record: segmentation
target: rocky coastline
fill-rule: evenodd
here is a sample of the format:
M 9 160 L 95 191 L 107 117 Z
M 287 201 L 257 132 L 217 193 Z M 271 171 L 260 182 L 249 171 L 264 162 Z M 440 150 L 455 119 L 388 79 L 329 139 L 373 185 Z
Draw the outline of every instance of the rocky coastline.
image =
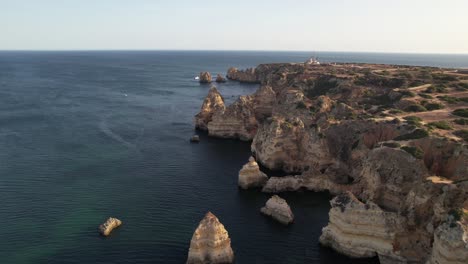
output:
M 327 191 L 334 195 L 329 216 L 329 223 L 323 230 L 320 243 L 350 257 L 364 258 L 377 256 L 381 263 L 468 263 L 468 156 L 466 119 L 468 110 L 468 75 L 452 69 L 370 64 L 332 64 L 310 65 L 302 63 L 261 64 L 255 68 L 244 70 L 229 68 L 227 79 L 261 85 L 255 94 L 240 97 L 228 107 L 215 87 L 211 89 L 195 119 L 196 128 L 208 131 L 210 136 L 251 141 L 252 155 L 258 163 L 271 170 L 280 170 L 292 175 L 283 177 L 271 177 L 261 184 L 263 192 L 272 193 L 302 190 Z

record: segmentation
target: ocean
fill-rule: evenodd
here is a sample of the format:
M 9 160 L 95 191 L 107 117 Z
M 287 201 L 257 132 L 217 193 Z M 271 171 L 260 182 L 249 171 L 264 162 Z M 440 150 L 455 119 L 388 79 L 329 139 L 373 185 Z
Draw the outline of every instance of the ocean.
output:
M 309 52 L 133 51 L 0 51 L 0 58 L 0 250 L 0 263 L 185 263 L 192 233 L 207 211 L 213 212 L 225 226 L 230 235 L 237 263 L 377 263 L 375 259 L 358 261 L 349 259 L 319 245 L 318 240 L 322 228 L 327 224 L 330 196 L 325 193 L 300 192 L 281 194 L 289 202 L 296 217 L 294 225 L 284 227 L 258 212 L 270 196 L 254 190 L 244 191 L 237 188 L 237 173 L 250 156 L 250 143 L 210 138 L 201 133 L 201 144 L 190 144 L 189 139 L 194 133 L 193 116 L 198 112 L 210 86 L 200 84 L 193 79 L 201 71 L 224 74 L 230 66 L 245 68 L 268 62 L 301 62 L 314 55 L 322 61 L 384 63 L 448 67 L 468 67 L 468 55 L 439 55 Z M 240 95 L 253 93 L 259 86 L 231 81 L 217 86 L 227 102 L 231 103 Z M 120 218 L 124 224 L 105 239 L 98 234 L 97 227 L 110 216 Z

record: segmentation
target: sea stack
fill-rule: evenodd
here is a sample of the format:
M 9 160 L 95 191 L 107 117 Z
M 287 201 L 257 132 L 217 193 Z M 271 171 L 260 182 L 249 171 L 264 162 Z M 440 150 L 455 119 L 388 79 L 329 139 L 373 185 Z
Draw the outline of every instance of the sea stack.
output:
M 224 83 L 226 82 L 226 78 L 225 78 L 219 74 L 218 73 L 215 81 L 218 83 Z
M 266 215 L 271 216 L 272 218 L 285 225 L 288 225 L 293 222 L 294 218 L 294 216 L 289 206 L 285 200 L 276 195 L 273 195 L 267 202 L 265 206 L 266 207 L 261 208 L 261 212 Z
M 120 226 L 122 223 L 119 219 L 111 217 L 107 219 L 105 223 L 104 223 L 99 226 L 99 231 L 101 235 L 105 236 L 109 236 L 110 234 L 113 230 L 114 229 Z
M 225 108 L 224 100 L 223 98 L 215 86 L 212 86 L 209 91 L 204 101 L 199 113 L 195 117 L 195 125 L 196 129 L 205 130 L 206 132 L 208 123 L 211 122 L 214 114 L 224 112 Z
M 187 264 L 204 264 L 211 263 L 209 264 L 226 263 L 233 263 L 234 259 L 234 253 L 231 247 L 231 242 L 228 233 L 223 225 L 215 215 L 210 212 L 208 212 L 199 224 L 193 235 L 190 245 L 187 262 Z
M 202 83 L 211 83 L 212 81 L 212 77 L 210 73 L 208 72 L 201 72 L 199 78 L 199 82 Z
M 250 157 L 248 163 L 244 165 L 240 171 L 239 172 L 238 184 L 242 189 L 246 189 L 258 187 L 263 187 L 267 181 L 268 179 L 267 175 L 265 173 L 261 172 L 258 164 L 253 157 Z

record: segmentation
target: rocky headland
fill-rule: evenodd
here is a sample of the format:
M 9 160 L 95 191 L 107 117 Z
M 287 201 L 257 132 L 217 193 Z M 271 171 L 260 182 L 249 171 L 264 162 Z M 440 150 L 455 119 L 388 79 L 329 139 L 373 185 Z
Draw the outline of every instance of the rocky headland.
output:
M 331 202 L 329 223 L 323 230 L 320 243 L 346 255 L 359 258 L 378 256 L 382 263 L 468 263 L 468 74 L 451 69 L 373 64 L 332 64 L 310 65 L 302 63 L 261 64 L 255 68 L 244 70 L 229 68 L 227 75 L 228 79 L 261 85 L 254 94 L 239 97 L 232 105 L 225 106 L 220 93 L 211 89 L 195 121 L 197 128 L 207 130 L 210 136 L 251 141 L 252 154 L 258 163 L 271 170 L 281 170 L 291 175 L 283 177 L 270 177 L 263 187 L 262 192 L 274 193 L 300 190 L 327 191 L 336 196 Z

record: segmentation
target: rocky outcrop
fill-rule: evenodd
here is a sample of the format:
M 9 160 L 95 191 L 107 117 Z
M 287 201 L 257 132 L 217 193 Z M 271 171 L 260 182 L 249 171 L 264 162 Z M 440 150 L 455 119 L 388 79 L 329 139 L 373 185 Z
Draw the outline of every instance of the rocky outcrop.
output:
M 212 86 L 210 89 L 208 94 L 203 103 L 200 111 L 195 117 L 195 128 L 202 130 L 208 130 L 207 126 L 209 122 L 211 122 L 214 114 L 224 112 L 225 108 L 224 100 L 219 92 L 216 87 Z
M 294 220 L 294 216 L 289 206 L 285 200 L 276 195 L 274 195 L 267 201 L 265 206 L 261 208 L 261 213 L 266 214 L 264 215 L 270 216 L 277 221 L 285 225 L 291 224 Z
M 251 68 L 244 70 L 240 70 L 236 68 L 232 67 L 228 69 L 227 76 L 228 79 L 248 83 L 258 83 L 260 82 L 257 77 L 255 70 L 255 68 Z
M 266 174 L 260 171 L 259 165 L 257 163 L 253 157 L 250 157 L 248 163 L 244 165 L 240 171 L 239 172 L 238 184 L 242 189 L 246 189 L 258 187 L 261 187 L 267 182 L 268 178 Z
M 212 77 L 210 73 L 208 72 L 200 72 L 199 78 L 199 82 L 202 83 L 211 83 L 212 81 Z
M 432 253 L 430 260 L 427 264 L 463 264 L 468 263 L 468 223 L 459 221 L 457 222 L 453 222 L 452 224 L 446 223 L 438 227 L 434 235 L 434 241 Z
M 394 251 L 394 240 L 397 232 L 402 224 L 400 217 L 396 213 L 386 212 L 372 202 L 364 203 L 360 202 L 352 193 L 348 192 L 337 196 L 331 201 L 331 209 L 329 215 L 330 219 L 328 225 L 322 230 L 322 234 L 320 238 L 320 243 L 348 256 L 359 258 L 365 258 L 377 256 L 382 260 L 394 263 L 404 262 L 404 259 Z
M 233 263 L 234 259 L 234 253 L 231 247 L 231 242 L 229 235 L 224 226 L 218 219 L 217 217 L 210 212 L 208 212 L 199 224 L 193 235 L 190 245 L 187 262 L 187 264 L 226 263 Z
M 111 217 L 104 222 L 104 223 L 99 226 L 99 231 L 101 235 L 105 236 L 109 236 L 112 231 L 116 228 L 120 226 L 122 223 L 119 219 Z
M 212 121 L 208 123 L 208 132 L 210 136 L 224 138 L 233 138 L 247 141 L 252 140 L 257 130 L 258 125 L 253 108 L 253 100 L 252 96 L 240 96 L 238 100 L 233 103 L 232 105 L 228 106 L 224 112 L 218 112 L 213 115 Z
M 226 82 L 226 78 L 225 78 L 219 74 L 218 73 L 215 81 L 218 83 L 224 83 Z
M 276 170 L 281 170 L 292 173 L 304 171 L 308 168 L 315 167 L 319 168 L 323 162 L 329 162 L 328 151 L 327 147 L 324 145 L 324 141 L 317 132 L 316 130 L 307 128 L 301 119 L 296 117 L 286 118 L 275 116 L 262 124 L 256 134 L 252 143 L 251 149 L 258 161 L 269 169 Z

